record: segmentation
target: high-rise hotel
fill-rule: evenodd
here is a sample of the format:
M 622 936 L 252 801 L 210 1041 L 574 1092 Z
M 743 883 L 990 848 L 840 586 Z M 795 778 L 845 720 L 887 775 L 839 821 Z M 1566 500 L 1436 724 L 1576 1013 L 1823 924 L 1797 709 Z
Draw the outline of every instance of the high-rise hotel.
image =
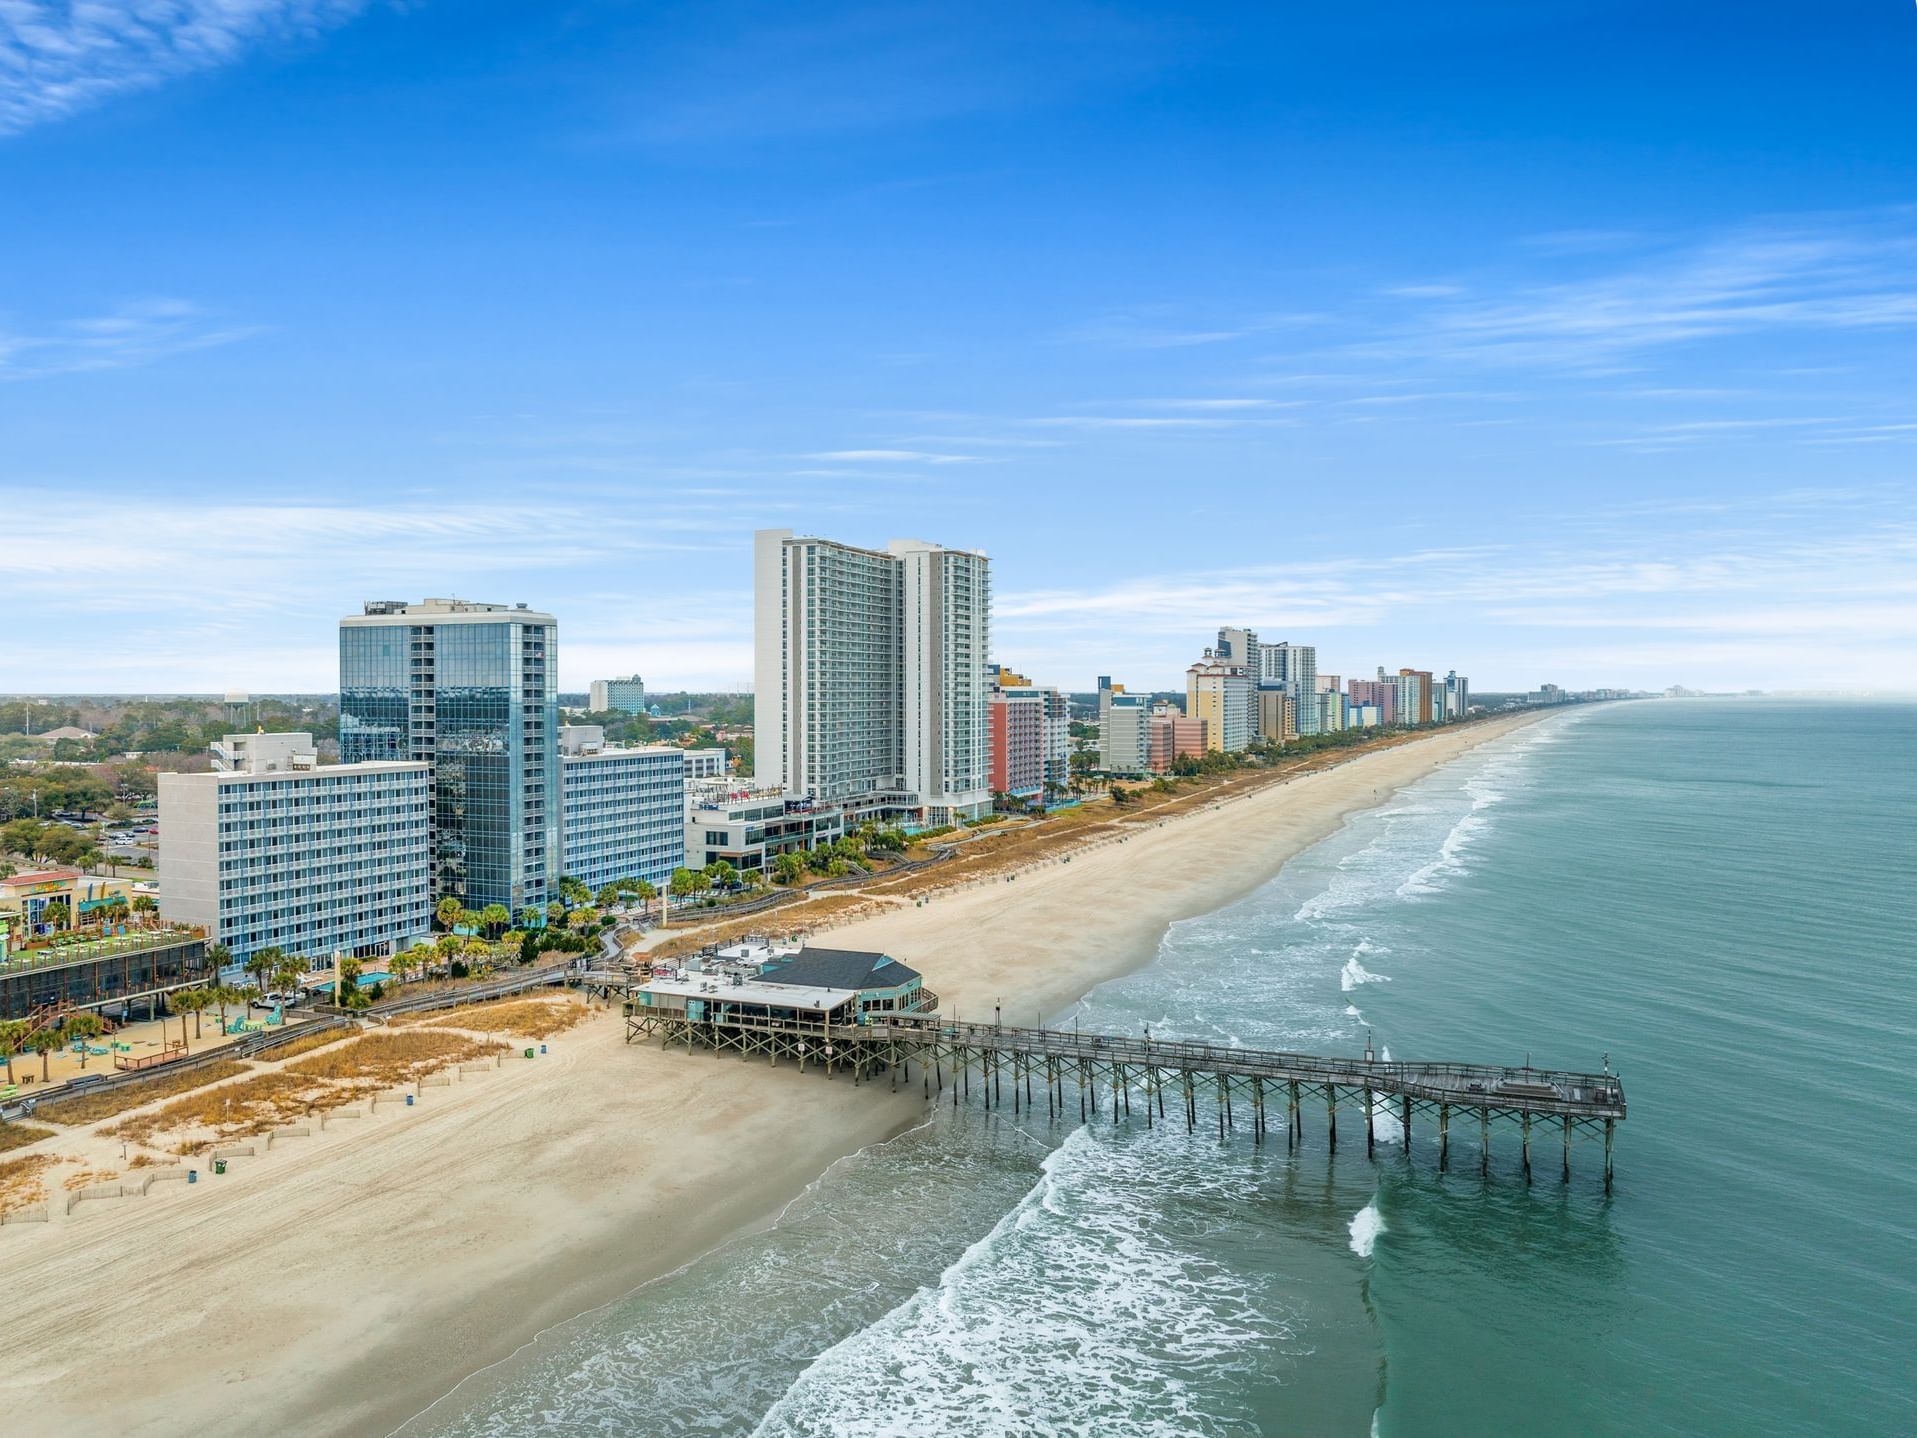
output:
M 755 733 L 757 779 L 789 793 L 844 805 L 862 814 L 940 825 L 982 816 L 992 808 L 988 722 L 991 589 L 987 556 L 913 540 L 892 541 L 883 552 L 780 530 L 761 530 L 755 537 Z
M 557 626 L 554 617 L 524 607 L 430 598 L 420 603 L 375 601 L 340 622 L 340 746 L 342 762 L 423 761 L 433 766 L 432 863 L 433 898 L 456 897 L 470 910 L 498 902 L 517 912 L 549 902 L 560 871 L 562 809 L 557 734 Z

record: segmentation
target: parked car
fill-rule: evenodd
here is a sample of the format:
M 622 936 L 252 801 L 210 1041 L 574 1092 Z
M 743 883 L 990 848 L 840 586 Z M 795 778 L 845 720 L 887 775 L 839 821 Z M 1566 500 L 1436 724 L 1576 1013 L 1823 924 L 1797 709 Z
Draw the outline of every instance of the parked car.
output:
M 301 1001 L 302 994 L 294 992 L 270 991 L 252 998 L 251 1007 L 255 1009 L 270 1010 L 277 1008 L 293 1008 Z

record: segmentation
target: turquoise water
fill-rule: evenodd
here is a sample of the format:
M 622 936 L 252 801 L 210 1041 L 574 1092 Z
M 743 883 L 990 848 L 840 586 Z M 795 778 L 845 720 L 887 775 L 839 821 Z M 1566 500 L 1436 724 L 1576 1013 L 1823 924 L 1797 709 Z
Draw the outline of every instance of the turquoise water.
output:
M 1246 902 L 1173 928 L 1153 966 L 1095 992 L 1077 1015 L 1085 1026 L 1355 1054 L 1368 1027 L 1393 1056 L 1619 1068 L 1631 1103 L 1608 1199 L 1596 1146 L 1580 1145 L 1566 1186 L 1549 1160 L 1526 1189 L 1511 1141 L 1495 1142 L 1489 1180 L 1454 1131 L 1452 1172 L 1437 1174 L 1434 1134 L 1382 1121 L 1379 1157 L 1325 1152 L 1322 1115 L 1308 1116 L 1302 1152 L 1209 1135 L 942 1109 L 925 1127 L 839 1164 L 778 1223 L 543 1339 L 526 1355 L 475 1380 L 412 1427 L 433 1434 L 1099 1435 L 1886 1434 L 1917 1431 L 1917 1182 L 1911 1137 L 1917 1116 L 1917 706 L 1702 700 L 1573 710 L 1483 747 L 1312 849 Z

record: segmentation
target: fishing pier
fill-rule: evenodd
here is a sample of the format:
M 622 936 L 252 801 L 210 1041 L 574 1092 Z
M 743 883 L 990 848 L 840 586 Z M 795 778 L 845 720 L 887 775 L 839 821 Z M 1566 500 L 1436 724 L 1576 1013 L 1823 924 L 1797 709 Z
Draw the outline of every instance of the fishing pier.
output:
M 1418 1118 L 1436 1132 L 1439 1170 L 1449 1169 L 1453 1137 L 1476 1138 L 1480 1171 L 1488 1174 L 1493 1130 L 1518 1132 L 1524 1180 L 1531 1182 L 1535 1144 L 1559 1147 L 1562 1180 L 1569 1183 L 1574 1139 L 1602 1140 L 1605 1190 L 1612 1186 L 1615 1130 L 1627 1111 L 1618 1076 L 1451 1062 L 1423 1063 L 1329 1057 L 1067 1029 L 964 1022 L 936 1012 L 937 996 L 919 986 L 917 974 L 883 955 L 803 950 L 789 974 L 776 967 L 753 974 L 723 963 L 629 987 L 625 1004 L 627 1042 L 656 1038 L 666 1045 L 815 1068 L 865 1084 L 885 1075 L 893 1091 L 917 1078 L 927 1099 L 970 1101 L 975 1080 L 985 1107 L 1003 1107 L 1009 1089 L 1013 1113 L 1034 1113 L 1040 1088 L 1050 1117 L 1068 1116 L 1075 1097 L 1080 1121 L 1128 1119 L 1136 1099 L 1148 1126 L 1182 1118 L 1188 1131 L 1214 1122 L 1221 1139 L 1245 1125 L 1256 1145 L 1265 1143 L 1274 1118 L 1284 1123 L 1288 1150 L 1303 1143 L 1307 1113 L 1323 1107 L 1327 1147 L 1338 1150 L 1340 1107 L 1362 1129 L 1367 1155 L 1375 1152 L 1379 1119 L 1396 1118 L 1407 1146 Z

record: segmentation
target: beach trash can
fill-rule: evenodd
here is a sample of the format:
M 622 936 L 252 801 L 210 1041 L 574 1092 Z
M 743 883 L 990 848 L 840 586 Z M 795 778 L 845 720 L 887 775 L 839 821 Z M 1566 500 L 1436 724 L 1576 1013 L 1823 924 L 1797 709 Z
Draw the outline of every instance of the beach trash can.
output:
M 548 1053 L 547 1045 L 542 1042 L 539 1046 L 539 1051 L 542 1055 Z
M 535 1055 L 535 1049 L 529 1046 L 524 1051 L 524 1057 L 531 1060 Z
M 214 1171 L 216 1175 L 225 1175 L 227 1168 L 227 1160 L 223 1159 L 215 1159 L 213 1162 Z
M 197 1183 L 197 1169 L 189 1169 L 187 1175 L 187 1181 L 191 1184 Z
M 414 1106 L 416 1095 L 412 1094 L 405 1095 L 405 1106 Z

